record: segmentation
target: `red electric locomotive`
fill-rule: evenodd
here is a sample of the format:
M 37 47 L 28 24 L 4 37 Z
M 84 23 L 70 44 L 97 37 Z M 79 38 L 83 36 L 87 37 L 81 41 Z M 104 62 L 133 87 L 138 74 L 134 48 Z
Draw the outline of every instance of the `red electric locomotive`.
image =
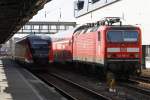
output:
M 54 57 L 56 60 L 61 59 L 64 61 L 68 60 L 75 62 L 90 64 L 97 66 L 98 67 L 94 67 L 95 71 L 102 68 L 103 72 L 107 72 L 110 71 L 116 74 L 117 75 L 123 75 L 127 76 L 133 74 L 139 74 L 141 71 L 142 50 L 141 47 L 141 32 L 140 28 L 136 26 L 126 25 L 122 25 L 122 23 L 118 17 L 108 17 L 103 20 L 96 23 L 88 24 L 81 26 L 74 30 L 74 32 L 69 34 L 74 34 L 68 39 L 64 38 L 53 43 L 54 44 L 60 47 L 57 51 L 54 48 Z M 119 25 L 113 25 L 117 23 L 119 23 Z

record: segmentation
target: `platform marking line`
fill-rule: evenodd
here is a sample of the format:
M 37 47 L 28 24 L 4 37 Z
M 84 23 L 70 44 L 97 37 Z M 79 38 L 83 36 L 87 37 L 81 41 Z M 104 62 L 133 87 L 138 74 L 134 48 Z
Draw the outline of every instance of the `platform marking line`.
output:
M 37 80 L 39 80 L 37 81 L 43 84 L 43 85 L 51 90 L 52 90 L 53 93 L 57 93 L 55 90 L 55 88 L 49 86 L 39 79 L 39 78 L 32 74 L 28 71 L 24 69 L 21 70 L 23 70 L 29 74 L 34 78 Z
M 17 71 L 17 72 L 19 75 L 23 80 L 32 90 L 40 100 L 46 100 L 41 96 L 40 95 L 36 90 L 25 78 L 18 70 L 16 67 Z
M 8 86 L 7 78 L 5 72 L 4 71 L 4 67 L 1 63 L 0 65 L 0 100 L 13 100 L 13 98 L 11 94 L 9 93 L 4 92 L 4 91 Z
M 37 80 L 41 83 L 46 87 L 52 91 L 53 93 L 57 93 L 62 96 L 61 99 L 62 100 L 69 100 L 67 99 L 57 92 L 54 87 L 51 87 L 46 84 L 37 77 L 28 71 L 29 70 L 21 69 L 24 71 L 31 75 L 31 76 Z
M 4 68 L 2 66 L 0 69 L 0 93 L 3 93 L 6 88 L 7 86 L 8 88 L 8 82 L 4 81 L 7 80 L 6 75 L 4 72 Z

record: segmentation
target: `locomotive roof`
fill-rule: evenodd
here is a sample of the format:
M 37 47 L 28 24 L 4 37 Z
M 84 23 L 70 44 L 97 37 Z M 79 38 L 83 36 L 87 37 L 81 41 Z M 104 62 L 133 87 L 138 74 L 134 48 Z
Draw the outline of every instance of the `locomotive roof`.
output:
M 137 29 L 137 27 L 136 26 L 128 25 L 124 25 L 123 26 L 122 21 L 120 17 L 104 17 L 104 18 L 94 23 L 87 23 L 83 25 L 82 25 L 75 30 L 74 33 L 79 30 L 91 28 L 97 27 L 98 28 L 102 27 L 103 28 L 107 28 L 107 27 L 111 29 L 124 29 L 122 30 L 127 29 Z
M 73 31 L 76 32 L 76 31 L 88 28 L 99 27 L 103 27 L 107 28 L 107 27 L 111 29 L 113 29 L 120 30 L 118 29 L 123 30 L 128 30 L 126 29 L 131 30 L 137 29 L 137 26 L 129 25 L 99 25 L 91 26 L 87 25 L 83 25 L 81 26 L 75 29 L 77 30 Z

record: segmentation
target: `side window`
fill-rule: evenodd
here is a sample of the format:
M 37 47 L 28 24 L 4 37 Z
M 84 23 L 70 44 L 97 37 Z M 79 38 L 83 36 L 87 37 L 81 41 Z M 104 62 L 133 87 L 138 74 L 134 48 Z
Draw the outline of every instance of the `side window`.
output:
M 100 31 L 98 31 L 98 40 L 99 42 L 101 38 L 100 35 Z
M 95 3 L 101 0 L 91 0 L 93 5 Z
M 78 1 L 77 6 L 78 10 L 80 10 L 84 8 L 84 1 Z

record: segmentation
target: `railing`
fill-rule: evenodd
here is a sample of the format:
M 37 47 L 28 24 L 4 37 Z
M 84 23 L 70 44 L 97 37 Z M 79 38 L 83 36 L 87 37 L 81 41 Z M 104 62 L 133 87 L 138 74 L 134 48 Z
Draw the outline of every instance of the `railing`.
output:
M 18 34 L 54 34 L 60 31 L 62 31 L 67 30 L 76 26 L 76 22 L 29 22 L 21 28 L 17 33 Z

